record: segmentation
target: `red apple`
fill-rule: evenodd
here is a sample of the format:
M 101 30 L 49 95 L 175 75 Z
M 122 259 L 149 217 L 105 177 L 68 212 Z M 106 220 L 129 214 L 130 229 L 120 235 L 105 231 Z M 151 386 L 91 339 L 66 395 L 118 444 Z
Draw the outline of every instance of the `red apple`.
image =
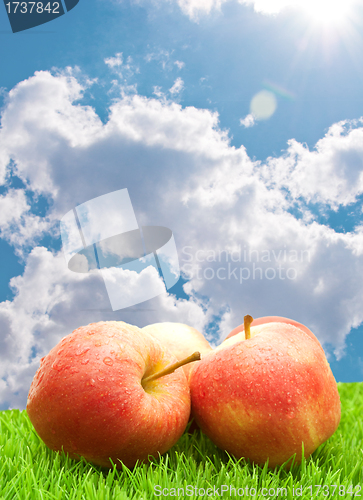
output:
M 273 322 L 286 323 L 293 325 L 299 328 L 304 331 L 313 338 L 317 340 L 315 336 L 311 331 L 311 330 L 304 325 L 294 320 L 283 317 L 277 316 L 265 316 L 257 319 L 253 319 L 251 326 L 256 326 L 264 324 Z M 234 336 L 239 333 L 244 331 L 244 323 L 235 328 L 227 335 L 226 340 Z M 240 339 L 241 341 L 241 336 Z
M 176 362 L 175 357 L 156 340 L 136 327 L 122 322 L 110 322 L 95 323 L 79 328 L 65 338 L 44 357 L 31 385 L 27 406 L 27 413 L 37 432 L 48 447 L 57 451 L 64 450 L 73 458 L 83 457 L 97 465 L 111 467 L 111 461 L 120 467 L 120 461 L 130 468 L 138 461 L 145 461 L 151 456 L 162 454 L 175 444 L 184 431 L 190 414 L 190 397 L 188 384 L 183 369 L 160 377 L 164 368 Z
M 179 361 L 185 358 L 192 352 L 196 351 L 200 352 L 202 356 L 212 351 L 212 348 L 203 335 L 199 331 L 192 327 L 185 324 L 169 322 L 162 322 L 149 325 L 143 328 L 142 331 L 146 332 L 158 340 L 168 349 L 172 352 Z M 197 363 L 184 364 L 183 368 L 188 379 L 189 378 L 191 371 Z
M 235 342 L 230 338 L 200 362 L 192 372 L 190 384 L 193 413 L 200 428 L 215 444 L 238 458 L 244 457 L 262 466 L 267 460 L 270 467 L 282 465 L 295 454 L 297 463 L 302 460 L 302 444 L 306 458 L 334 433 L 340 421 L 340 402 L 336 383 L 322 348 L 318 342 L 306 331 L 286 322 L 272 322 L 252 327 L 246 327 L 246 339 Z

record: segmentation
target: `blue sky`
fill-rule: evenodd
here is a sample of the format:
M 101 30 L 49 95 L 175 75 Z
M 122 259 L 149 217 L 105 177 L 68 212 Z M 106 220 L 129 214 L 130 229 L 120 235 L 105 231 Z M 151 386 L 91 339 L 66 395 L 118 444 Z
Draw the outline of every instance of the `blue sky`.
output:
M 254 316 L 279 315 L 296 319 L 312 329 L 324 346 L 336 378 L 341 381 L 363 381 L 363 279 L 363 237 L 362 214 L 363 178 L 363 71 L 360 60 L 363 47 L 363 9 L 359 2 L 343 2 L 348 11 L 340 12 L 334 3 L 300 1 L 265 0 L 165 0 L 145 1 L 82 0 L 71 12 L 39 27 L 13 34 L 4 9 L 0 15 L 0 78 L 2 119 L 0 133 L 0 250 L 2 257 L 0 284 L 1 365 L 0 408 L 25 407 L 28 388 L 41 357 L 65 335 L 84 323 L 113 318 L 142 326 L 159 321 L 176 321 L 191 324 L 201 330 L 216 344 L 249 313 Z M 61 247 L 58 221 L 78 204 L 118 189 L 128 189 L 138 221 L 145 225 L 164 225 L 173 231 L 184 279 L 171 291 L 134 307 L 112 312 L 102 278 L 96 273 L 81 275 L 67 270 Z M 235 257 L 236 276 L 228 270 L 225 254 Z M 150 288 L 160 286 L 152 273 L 145 278 Z

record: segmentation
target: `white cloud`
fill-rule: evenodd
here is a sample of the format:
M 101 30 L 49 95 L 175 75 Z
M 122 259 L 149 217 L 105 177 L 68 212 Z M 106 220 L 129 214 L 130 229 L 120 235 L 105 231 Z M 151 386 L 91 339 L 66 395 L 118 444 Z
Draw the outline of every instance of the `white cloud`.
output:
M 135 84 L 131 85 L 129 81 L 134 74 L 140 72 L 139 67 L 134 65 L 132 58 L 128 56 L 125 63 L 122 52 L 114 54 L 115 56 L 103 59 L 105 63 L 111 71 L 117 75 L 122 82 L 121 88 L 117 81 L 114 81 L 113 90 L 117 89 L 123 91 L 133 89 L 135 90 Z
M 158 272 L 154 266 L 150 265 L 148 267 L 137 272 L 129 270 L 114 268 L 104 269 L 102 273 L 113 310 L 123 309 L 127 307 L 142 303 L 154 297 L 166 292 L 165 286 L 159 276 Z
M 248 114 L 242 119 L 240 119 L 240 125 L 245 127 L 248 128 L 249 128 L 255 125 L 256 121 L 254 115 L 252 114 Z
M 257 13 L 268 15 L 275 15 L 286 9 L 296 9 L 307 12 L 313 15 L 316 13 L 316 17 L 323 20 L 327 15 L 335 19 L 340 16 L 349 11 L 349 9 L 357 3 L 357 0 L 346 0 L 344 7 L 339 0 L 332 2 L 327 2 L 327 0 L 317 0 L 313 1 L 309 0 L 238 0 L 239 4 L 252 6 Z M 202 16 L 210 14 L 211 12 L 220 10 L 221 6 L 232 0 L 176 0 L 176 1 L 182 12 L 194 21 L 198 21 Z
M 170 69 L 172 66 L 171 61 L 170 63 L 172 52 L 162 49 L 156 49 L 155 51 L 148 53 L 145 57 L 146 62 L 151 63 L 149 62 L 155 61 L 159 62 L 164 70 L 166 69 Z
M 0 196 L 0 236 L 19 249 L 22 247 L 34 244 L 36 238 L 41 236 L 46 230 L 51 231 L 51 226 L 47 218 L 38 216 L 31 213 L 31 208 L 27 200 L 24 189 L 10 189 L 4 195 Z
M 104 61 L 106 65 L 107 65 L 111 68 L 119 67 L 122 66 L 123 62 L 123 54 L 121 53 L 116 53 L 114 57 L 110 57 L 105 59 Z
M 271 185 L 277 185 L 287 188 L 294 199 L 302 197 L 308 202 L 321 203 L 337 209 L 338 205 L 347 205 L 354 202 L 363 191 L 363 134 L 362 119 L 353 121 L 344 121 L 332 125 L 324 137 L 317 142 L 315 149 L 311 151 L 304 145 L 294 140 L 289 141 L 288 149 L 282 157 L 269 159 L 265 168 L 266 177 Z
M 345 3 L 338 0 L 329 1 L 325 0 L 253 0 L 239 0 L 239 3 L 246 4 L 252 4 L 256 12 L 260 12 L 264 14 L 276 14 L 285 9 L 292 8 L 307 11 L 313 13 L 317 10 L 317 14 L 321 17 L 330 15 L 332 10 L 334 15 L 342 14 L 347 12 L 349 7 L 353 6 L 358 0 L 347 0 Z
M 181 93 L 182 92 L 184 88 L 184 83 L 183 81 L 179 76 L 175 81 L 173 85 L 169 90 L 170 94 L 173 96 L 174 96 Z
M 182 61 L 176 60 L 174 63 L 178 68 L 180 70 L 184 68 L 185 67 L 185 63 Z
M 20 219 L 24 212 L 28 212 L 30 208 L 29 204 L 27 203 L 26 196 L 24 190 L 20 189 L 16 190 L 11 188 L 5 195 L 0 196 L 0 228 L 7 228 L 18 221 Z
M 16 298 L 0 304 L 3 383 L 0 388 L 2 404 L 22 405 L 36 364 L 30 357 L 33 349 L 41 356 L 62 337 L 80 325 L 103 319 L 120 319 L 140 326 L 157 321 L 176 321 L 188 323 L 202 330 L 216 315 L 221 317 L 220 335 L 225 336 L 248 312 L 254 316 L 279 315 L 291 317 L 306 324 L 326 343 L 331 342 L 340 353 L 349 330 L 362 322 L 363 227 L 346 234 L 339 234 L 313 220 L 309 214 L 298 220 L 289 211 L 297 199 L 333 206 L 350 203 L 361 193 L 362 122 L 347 122 L 333 126 L 312 152 L 293 140 L 282 156 L 262 163 L 251 161 L 244 148 L 231 147 L 228 131 L 220 129 L 217 114 L 205 109 L 185 108 L 173 102 L 134 95 L 124 96 L 113 102 L 107 122 L 103 124 L 93 109 L 78 103 L 84 89 L 75 75 L 41 72 L 19 84 L 10 93 L 4 110 L 0 134 L 2 169 L 5 177 L 12 162 L 30 190 L 50 197 L 51 203 L 45 218 L 39 218 L 29 230 L 27 240 L 56 220 L 79 204 L 117 189 L 128 188 L 139 225 L 161 225 L 172 229 L 184 272 L 195 272 L 185 288 L 191 300 L 178 300 L 166 294 L 129 309 L 112 312 L 104 284 L 97 273 L 81 274 L 69 272 L 62 256 L 36 246 L 28 256 L 24 274 L 12 280 Z M 22 217 L 31 216 L 24 191 L 9 190 L 2 198 L 1 227 L 6 229 L 14 224 L 20 232 Z M 159 277 L 147 275 L 151 287 L 160 287 Z M 15 238 L 12 243 L 20 249 L 25 240 Z
M 214 9 L 219 9 L 226 0 L 177 0 L 178 4 L 183 12 L 187 15 L 192 19 L 197 20 L 201 14 L 208 14 Z
M 163 92 L 162 93 L 162 88 L 159 86 L 154 86 L 153 89 L 153 95 L 154 95 L 159 98 L 165 98 L 165 96 Z
M 183 109 L 179 104 L 150 99 L 137 95 L 133 95 L 120 100 L 111 106 L 109 121 L 105 128 L 109 138 L 114 133 L 138 144 L 141 143 L 149 147 L 159 147 L 187 153 L 202 151 L 209 156 L 213 156 L 215 151 L 228 146 L 228 139 L 227 134 L 217 130 L 218 124 L 218 115 L 207 110 L 190 107 Z M 208 144 L 213 146 L 208 154 Z
M 68 159 L 59 156 L 61 151 L 60 142 L 64 143 L 69 149 L 86 147 L 102 129 L 102 122 L 91 107 L 72 104 L 82 97 L 82 92 L 84 88 L 72 74 L 66 73 L 54 77 L 48 71 L 35 72 L 35 76 L 21 82 L 9 92 L 7 105 L 2 117 L 0 168 L 0 174 L 5 175 L 8 164 L 13 156 L 16 162 L 16 173 L 22 178 L 28 181 L 35 192 L 49 193 L 55 197 L 58 183 L 57 179 L 50 177 L 53 172 L 52 166 L 55 162 L 59 166 Z
M 174 50 L 166 50 L 159 47 L 154 47 L 153 50 L 148 53 L 145 57 L 145 62 L 150 63 L 154 61 L 161 65 L 162 69 L 168 72 L 175 70 L 175 65 L 178 71 L 182 70 L 185 66 L 185 62 L 173 58 Z
M 253 5 L 255 11 L 265 14 L 276 14 L 282 10 L 287 7 L 295 7 L 299 3 L 298 0 L 238 0 L 242 4 Z

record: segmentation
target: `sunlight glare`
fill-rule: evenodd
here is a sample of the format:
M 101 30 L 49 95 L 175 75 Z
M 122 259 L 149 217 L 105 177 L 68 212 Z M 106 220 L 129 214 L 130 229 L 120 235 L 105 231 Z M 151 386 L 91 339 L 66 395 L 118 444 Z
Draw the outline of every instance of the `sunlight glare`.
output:
M 352 8 L 354 0 L 303 0 L 299 2 L 299 7 L 316 23 L 327 25 L 337 25 L 346 20 Z
M 253 3 L 256 11 L 265 13 L 276 14 L 285 9 L 297 9 L 304 12 L 310 17 L 312 21 L 318 24 L 331 25 L 338 25 L 345 22 L 352 12 L 354 4 L 356 4 L 361 0 L 238 0 L 242 3 Z

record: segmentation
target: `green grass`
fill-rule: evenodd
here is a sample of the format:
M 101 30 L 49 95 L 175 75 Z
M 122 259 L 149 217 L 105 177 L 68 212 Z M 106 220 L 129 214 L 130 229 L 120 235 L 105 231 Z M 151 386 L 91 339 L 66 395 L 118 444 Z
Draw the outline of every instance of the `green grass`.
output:
M 69 459 L 64 455 L 51 452 L 36 435 L 25 411 L 13 410 L 0 412 L 0 498 L 7 500 L 20 499 L 41 500 L 110 500 L 166 498 L 156 494 L 160 491 L 156 485 L 179 498 L 311 498 L 311 492 L 314 498 L 356 498 L 363 497 L 363 383 L 338 384 L 342 405 L 342 417 L 340 425 L 335 434 L 314 453 L 312 457 L 289 471 L 283 468 L 273 470 L 252 465 L 243 460 L 236 460 L 217 448 L 201 433 L 185 434 L 169 452 L 158 459 L 130 470 L 102 470 L 84 461 L 76 462 Z M 221 496 L 221 488 L 224 484 L 229 490 Z M 296 490 L 303 494 L 297 497 Z M 287 488 L 282 491 L 277 488 Z M 213 490 L 203 492 L 209 488 Z

